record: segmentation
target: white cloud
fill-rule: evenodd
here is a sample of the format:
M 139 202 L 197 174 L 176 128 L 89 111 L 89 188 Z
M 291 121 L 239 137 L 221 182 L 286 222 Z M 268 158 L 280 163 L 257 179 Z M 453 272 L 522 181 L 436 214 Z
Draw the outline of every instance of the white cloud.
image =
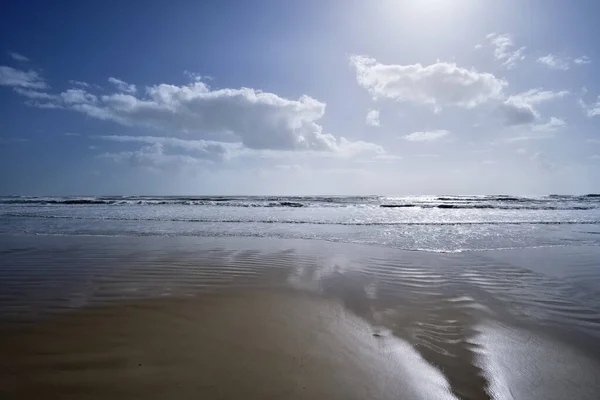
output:
M 138 136 L 128 136 L 108 135 L 106 136 L 94 136 L 94 138 L 104 140 L 120 142 L 132 142 L 143 143 L 152 146 L 156 145 L 165 146 L 182 149 L 189 152 L 193 152 L 196 158 L 207 159 L 217 161 L 229 158 L 228 151 L 237 148 L 237 144 L 233 144 L 201 140 L 186 140 L 170 137 Z
M 214 79 L 212 76 L 204 75 L 186 70 L 184 70 L 183 74 L 191 81 L 193 82 L 210 80 Z
M 520 149 L 515 150 L 515 153 L 521 155 L 525 155 L 527 154 L 527 150 L 523 148 L 518 148 Z
M 589 139 L 588 138 L 587 143 L 594 144 L 600 144 L 600 139 Z
M 569 70 L 572 64 L 580 65 L 591 64 L 591 59 L 587 56 L 583 56 L 573 59 L 570 57 L 561 57 L 551 53 L 547 55 L 539 58 L 536 61 L 552 69 L 563 70 Z
M 500 34 L 492 33 L 485 36 L 494 48 L 494 57 L 499 61 L 501 61 L 502 65 L 510 69 L 514 68 L 517 62 L 525 59 L 524 52 L 526 47 L 515 48 L 513 40 L 511 36 L 507 34 Z
M 90 89 L 103 90 L 103 88 L 97 84 L 93 84 L 82 81 L 76 80 L 69 80 L 68 83 L 72 86 L 85 89 L 88 90 Z
M 378 110 L 369 110 L 366 116 L 366 121 L 365 121 L 367 125 L 375 127 L 379 127 L 380 125 L 380 114 Z
M 507 126 L 530 124 L 540 120 L 541 116 L 535 108 L 536 104 L 568 96 L 568 91 L 554 91 L 534 89 L 511 96 L 505 97 L 503 89 L 508 83 L 489 73 L 483 73 L 458 67 L 454 64 L 438 63 L 424 67 L 420 64 L 408 65 L 386 65 L 379 63 L 374 59 L 362 56 L 352 56 L 351 63 L 355 68 L 358 83 L 370 93 L 374 99 L 383 98 L 433 105 L 437 109 L 451 105 L 470 108 L 486 102 L 492 102 L 496 112 Z M 509 61 L 515 56 L 509 54 L 512 43 L 509 36 L 492 34 L 487 37 L 496 45 L 496 55 L 500 60 Z
M 363 56 L 351 56 L 351 64 L 355 69 L 358 83 L 370 93 L 374 99 L 383 98 L 432 105 L 437 108 L 448 106 L 457 106 L 469 108 L 476 106 L 500 95 L 506 82 L 489 73 L 480 73 L 475 70 L 462 68 L 453 63 L 446 63 L 440 62 L 426 66 L 420 64 L 404 65 L 388 65 L 379 63 L 375 59 Z
M 7 54 L 9 54 L 11 58 L 18 62 L 29 62 L 30 60 L 29 58 L 21 54 L 14 52 L 10 52 Z
M 42 103 L 38 102 L 26 102 L 27 105 L 33 106 L 38 108 L 47 109 L 60 109 L 64 107 L 55 102 L 46 102 Z
M 546 123 L 538 124 L 535 125 L 531 128 L 535 131 L 544 132 L 553 132 L 563 128 L 566 126 L 566 122 L 560 118 L 552 117 Z
M 561 58 L 557 56 L 552 54 L 548 54 L 548 55 L 538 58 L 537 61 L 547 66 L 548 68 L 562 70 L 568 70 L 570 67 L 570 59 L 566 58 Z
M 554 137 L 554 135 L 546 133 L 533 133 L 531 134 L 523 135 L 519 136 L 511 137 L 494 142 L 494 144 L 501 143 L 501 142 L 508 143 L 516 143 L 525 141 L 549 139 Z
M 566 122 L 562 119 L 555 117 L 550 117 L 550 119 L 545 122 L 541 123 L 537 123 L 532 125 L 529 132 L 516 136 L 503 139 L 499 142 L 514 143 L 524 141 L 545 139 L 549 139 L 555 137 L 555 133 L 560 130 L 565 128 L 567 126 Z
M 594 103 L 588 104 L 583 101 L 583 99 L 580 99 L 579 102 L 580 105 L 583 109 L 588 117 L 592 117 L 600 115 L 600 96 L 598 96 L 598 97 Z
M 4 86 L 17 87 L 29 89 L 46 89 L 48 86 L 36 71 L 31 70 L 27 71 L 18 70 L 7 66 L 0 66 L 0 86 Z
M 52 100 L 57 98 L 57 96 L 52 94 L 47 93 L 29 89 L 27 89 L 20 87 L 13 87 L 14 91 L 23 96 L 33 100 Z
M 534 106 L 540 103 L 549 101 L 567 96 L 570 92 L 566 91 L 559 91 L 557 92 L 538 89 L 533 89 L 514 95 L 510 96 L 502 103 L 497 108 L 497 112 L 503 120 L 505 125 L 510 126 L 520 125 L 532 123 L 540 118 L 539 113 L 535 110 Z
M 72 137 L 77 137 L 81 136 L 81 134 L 73 132 L 66 132 L 62 135 Z
M 60 102 L 48 103 L 69 108 L 99 119 L 110 120 L 123 125 L 146 127 L 166 132 L 170 135 L 198 133 L 208 133 L 221 136 L 224 142 L 240 142 L 246 147 L 252 149 L 293 150 L 304 150 L 334 152 L 346 155 L 361 153 L 383 154 L 381 146 L 361 141 L 352 141 L 323 132 L 323 127 L 316 122 L 325 114 L 325 104 L 305 95 L 296 100 L 291 100 L 269 93 L 247 88 L 210 90 L 201 80 L 187 85 L 179 86 L 164 84 L 146 87 L 146 96 L 142 97 L 121 93 L 97 96 L 80 89 L 70 89 L 60 94 Z M 41 108 L 47 104 L 38 104 Z
M 580 65 L 591 64 L 592 61 L 590 57 L 586 56 L 582 56 L 573 60 L 574 63 Z
M 68 105 L 79 104 L 95 104 L 98 100 L 96 96 L 92 94 L 87 93 L 84 89 L 69 89 L 66 91 L 61 93 L 60 96 L 64 102 Z
M 69 80 L 68 83 L 74 86 L 77 86 L 87 88 L 91 86 L 87 83 L 82 81 L 74 80 Z
M 341 137 L 335 147 L 335 152 L 343 157 L 353 157 L 359 155 L 371 155 L 377 158 L 381 159 L 392 158 L 396 157 L 385 153 L 384 149 L 380 146 L 373 143 L 362 141 L 350 141 L 343 137 Z
M 529 131 L 516 136 L 502 139 L 496 142 L 513 143 L 532 140 L 549 139 L 555 137 L 555 133 L 560 130 L 565 128 L 567 125 L 564 120 L 556 117 L 550 117 L 547 121 L 531 125 Z
M 431 130 L 433 131 L 428 131 L 414 132 L 410 134 L 403 136 L 404 139 L 409 141 L 428 142 L 434 141 L 448 136 L 451 133 L 447 130 Z
M 593 160 L 600 160 L 600 155 L 596 154 L 593 155 L 589 157 Z
M 307 152 L 284 154 L 280 151 L 264 150 L 255 150 L 242 147 L 240 143 L 225 143 L 196 140 L 186 140 L 168 137 L 103 136 L 94 136 L 95 139 L 123 142 L 143 143 L 144 147 L 131 151 L 109 152 L 97 155 L 97 157 L 120 163 L 126 163 L 136 167 L 140 167 L 154 171 L 179 171 L 196 172 L 216 162 L 235 157 L 252 157 L 258 160 L 268 158 L 274 160 L 296 161 L 304 165 L 310 165 L 319 160 L 322 155 L 328 154 L 336 157 L 341 156 L 337 153 Z M 371 159 L 357 158 L 357 162 L 364 162 L 368 160 L 385 161 L 394 161 L 402 158 L 401 157 L 384 154 L 380 154 Z M 187 154 L 177 154 L 176 149 L 183 149 Z
M 537 104 L 555 99 L 564 97 L 570 94 L 570 92 L 565 90 L 560 91 L 556 92 L 553 91 L 543 90 L 539 88 L 535 88 L 509 97 L 508 100 L 520 103 Z
M 517 136 L 511 137 L 501 140 L 501 142 L 514 143 L 524 141 L 545 139 L 549 139 L 555 137 L 554 133 L 568 126 L 563 119 L 552 117 L 544 123 L 538 123 L 531 126 L 531 130 L 524 134 Z
M 135 94 L 137 90 L 135 85 L 131 84 L 129 84 L 119 79 L 113 77 L 109 77 L 108 82 L 114 85 L 117 89 L 118 90 L 122 92 L 131 94 Z
M 164 151 L 164 147 L 161 143 L 156 143 L 151 145 L 145 146 L 139 150 L 135 151 L 129 151 L 113 153 L 103 153 L 97 157 L 110 159 L 116 162 L 125 162 L 137 167 L 142 167 L 154 170 L 170 170 L 195 169 L 200 166 L 205 165 L 206 160 L 186 155 L 169 154 Z

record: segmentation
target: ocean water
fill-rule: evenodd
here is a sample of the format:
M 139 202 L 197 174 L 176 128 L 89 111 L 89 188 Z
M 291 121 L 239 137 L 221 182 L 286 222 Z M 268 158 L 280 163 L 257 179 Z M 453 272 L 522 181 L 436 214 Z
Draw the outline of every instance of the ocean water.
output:
M 307 239 L 380 245 L 399 249 L 444 252 L 562 246 L 596 246 L 600 244 L 600 195 L 564 196 L 555 195 L 539 197 L 493 196 L 416 196 L 394 197 L 375 196 L 249 197 L 149 197 L 145 196 L 65 197 L 0 197 L 0 234 L 144 236 L 265 237 Z
M 598 195 L 521 197 L 510 196 L 302 197 L 0 197 L 0 321 L 32 321 L 91 305 L 165 296 L 190 296 L 226 289 L 289 288 L 314 292 L 341 302 L 346 309 L 415 350 L 421 358 L 441 372 L 454 398 L 469 399 L 596 399 L 600 396 L 600 199 Z

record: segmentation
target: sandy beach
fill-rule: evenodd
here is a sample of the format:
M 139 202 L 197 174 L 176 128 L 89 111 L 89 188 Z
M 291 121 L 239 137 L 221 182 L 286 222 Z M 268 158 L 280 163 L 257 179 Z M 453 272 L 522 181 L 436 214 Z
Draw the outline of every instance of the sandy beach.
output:
M 571 255 L 557 249 L 552 256 L 547 249 L 465 254 L 434 254 L 401 251 L 379 247 L 290 240 L 167 238 L 29 237 L 4 237 L 4 262 L 0 267 L 0 312 L 0 399 L 129 399 L 133 398 L 282 399 L 544 399 L 596 399 L 600 389 L 600 355 L 596 337 L 600 318 L 594 308 L 594 296 L 578 299 L 567 282 L 593 272 L 597 253 L 581 248 L 579 264 L 571 262 L 571 269 L 558 269 Z M 545 268 L 558 276 L 542 275 L 532 267 L 551 257 L 557 268 L 548 261 Z M 523 258 L 533 266 L 527 269 L 513 266 Z
M 255 292 L 209 295 L 193 299 L 167 299 L 130 302 L 116 306 L 96 307 L 61 316 L 49 321 L 3 334 L 0 346 L 1 391 L 9 398 L 77 398 L 81 399 L 120 398 L 244 398 L 253 399 L 276 398 L 337 398 L 341 399 L 452 398 L 444 377 L 404 343 L 371 326 L 344 309 L 339 303 L 303 293 L 285 291 Z

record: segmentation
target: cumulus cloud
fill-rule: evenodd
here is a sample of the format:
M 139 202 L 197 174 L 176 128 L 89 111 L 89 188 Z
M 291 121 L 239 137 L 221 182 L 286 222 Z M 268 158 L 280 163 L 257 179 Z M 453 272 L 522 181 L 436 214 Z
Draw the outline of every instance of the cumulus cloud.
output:
M 448 136 L 451 133 L 447 130 L 432 130 L 430 131 L 424 131 L 414 132 L 410 134 L 403 136 L 403 139 L 410 141 L 417 142 L 430 142 L 438 140 Z
M 29 58 L 21 54 L 14 52 L 10 52 L 7 54 L 9 54 L 11 58 L 18 62 L 29 62 L 30 60 Z
M 112 84 L 121 92 L 132 94 L 135 94 L 137 90 L 136 86 L 132 84 L 129 84 L 119 79 L 113 77 L 109 77 L 108 82 Z
M 70 89 L 61 93 L 60 96 L 61 98 L 67 106 L 73 105 L 88 104 L 93 104 L 97 103 L 97 98 L 95 95 L 88 93 L 82 89 Z
M 509 69 L 515 68 L 517 62 L 526 58 L 523 54 L 526 48 L 527 47 L 522 47 L 516 48 L 511 35 L 491 33 L 485 37 L 494 48 L 494 56 L 501 64 Z
M 514 95 L 508 97 L 505 101 L 498 105 L 497 112 L 503 120 L 504 124 L 508 126 L 520 125 L 532 123 L 539 119 L 540 115 L 534 106 L 540 103 L 549 101 L 567 96 L 570 92 L 566 91 L 559 91 L 557 92 L 538 89 L 533 89 Z
M 569 70 L 572 64 L 579 65 L 590 64 L 591 60 L 588 56 L 583 56 L 573 59 L 570 57 L 561 57 L 551 53 L 549 54 L 538 58 L 537 61 L 542 64 L 549 68 L 559 70 Z
M 32 70 L 26 71 L 16 69 L 6 66 L 0 66 L 0 86 L 5 86 L 29 89 L 46 89 L 48 86 L 38 73 Z
M 380 114 L 378 110 L 369 110 L 366 116 L 366 121 L 365 121 L 367 125 L 375 127 L 379 127 L 380 125 Z
M 440 62 L 426 66 L 420 64 L 404 65 L 388 65 L 377 62 L 374 58 L 362 56 L 351 56 L 350 61 L 355 70 L 358 83 L 370 93 L 374 99 L 385 98 L 401 101 L 431 105 L 437 108 L 448 106 L 455 106 L 471 108 L 476 106 L 500 95 L 506 82 L 489 73 L 482 73 L 475 70 L 462 68 L 453 63 Z
M 60 100 L 37 105 L 42 107 L 47 104 L 65 107 L 99 119 L 110 120 L 123 125 L 151 128 L 172 134 L 209 133 L 221 136 L 224 142 L 240 142 L 247 148 L 254 149 L 323 151 L 350 154 L 361 152 L 383 153 L 383 149 L 375 144 L 359 141 L 351 141 L 323 132 L 323 127 L 316 122 L 325 114 L 325 104 L 305 95 L 296 100 L 285 99 L 274 94 L 248 88 L 211 90 L 200 80 L 187 85 L 179 86 L 164 84 L 147 87 L 145 95 L 137 97 L 131 94 L 119 93 L 97 96 L 82 89 L 71 89 L 59 94 Z

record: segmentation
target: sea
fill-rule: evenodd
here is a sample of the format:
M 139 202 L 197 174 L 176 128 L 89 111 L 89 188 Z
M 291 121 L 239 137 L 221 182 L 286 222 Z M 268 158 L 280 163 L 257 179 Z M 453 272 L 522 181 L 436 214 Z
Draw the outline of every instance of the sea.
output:
M 554 195 L 534 197 L 493 195 L 485 196 L 228 196 L 201 197 L 139 196 L 65 197 L 0 197 L 0 234 L 118 236 L 260 237 L 305 239 L 376 245 L 406 250 L 448 253 L 455 252 L 547 247 L 596 246 L 600 245 L 600 195 L 590 194 L 581 196 Z
M 315 292 L 341 301 L 348 310 L 416 348 L 422 358 L 442 372 L 456 398 L 600 399 L 600 194 L 531 196 L 487 195 L 449 196 L 130 196 L 0 197 L 0 319 L 7 321 L 35 321 L 88 306 L 131 299 L 197 295 L 209 290 L 284 287 Z

